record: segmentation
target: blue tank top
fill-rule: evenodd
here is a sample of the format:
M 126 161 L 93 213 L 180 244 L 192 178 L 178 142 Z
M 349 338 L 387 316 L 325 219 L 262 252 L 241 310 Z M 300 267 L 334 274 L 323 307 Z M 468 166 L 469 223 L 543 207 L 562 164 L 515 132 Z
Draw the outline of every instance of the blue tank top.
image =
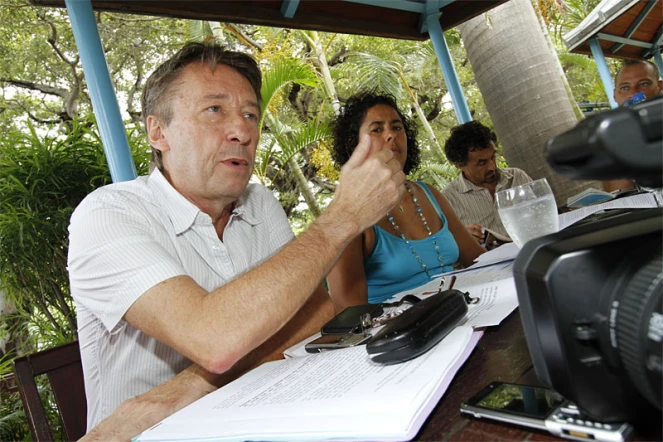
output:
M 382 303 L 397 293 L 417 287 L 428 282 L 429 278 L 403 239 L 395 236 L 376 225 L 372 227 L 375 234 L 375 247 L 371 254 L 364 259 L 364 264 L 368 288 L 368 303 Z M 418 185 L 423 189 L 442 221 L 443 226 L 441 230 L 422 240 L 409 240 L 428 269 L 429 274 L 433 276 L 453 270 L 453 266 L 459 257 L 459 250 L 455 240 L 448 228 L 448 223 L 439 205 L 426 185 L 417 181 Z M 433 238 L 437 241 L 444 263 L 444 268 L 440 264 L 433 242 Z

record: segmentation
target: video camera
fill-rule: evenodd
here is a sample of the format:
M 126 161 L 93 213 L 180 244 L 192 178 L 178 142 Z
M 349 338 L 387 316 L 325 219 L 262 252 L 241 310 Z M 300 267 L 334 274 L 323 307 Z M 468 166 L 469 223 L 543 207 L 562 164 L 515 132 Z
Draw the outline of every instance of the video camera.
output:
M 523 247 L 514 264 L 514 275 L 524 330 L 537 375 L 542 382 L 576 404 L 585 415 L 599 422 L 629 421 L 637 428 L 661 428 L 661 416 L 663 316 L 662 311 L 663 273 L 663 208 L 633 211 L 567 228 L 557 233 L 532 240 Z M 603 180 L 629 178 L 644 186 L 659 187 L 663 184 L 663 98 L 656 98 L 628 108 L 621 108 L 591 116 L 567 132 L 550 139 L 546 147 L 547 160 L 553 169 L 568 178 Z

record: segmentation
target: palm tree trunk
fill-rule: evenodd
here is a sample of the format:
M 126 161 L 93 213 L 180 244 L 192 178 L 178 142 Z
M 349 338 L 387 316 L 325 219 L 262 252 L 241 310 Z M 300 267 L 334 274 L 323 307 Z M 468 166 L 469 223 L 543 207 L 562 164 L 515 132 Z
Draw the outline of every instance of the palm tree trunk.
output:
M 425 131 L 427 132 L 428 136 L 433 143 L 435 148 L 437 152 L 441 157 L 441 158 L 445 158 L 444 152 L 441 148 L 437 138 L 420 105 L 416 96 L 410 87 L 405 76 L 400 68 L 398 74 L 402 82 L 410 97 L 413 106 Z
M 544 146 L 548 139 L 573 127 L 578 121 L 543 34 L 530 0 L 511 0 L 488 12 L 488 21 L 484 14 L 458 26 L 477 81 L 509 165 L 521 168 L 535 179 L 546 177 L 555 193 L 558 204 L 564 204 L 567 198 L 594 183 L 585 181 L 569 181 L 554 173 L 544 159 Z
M 319 35 L 316 31 L 304 31 L 303 33 L 311 45 L 316 55 L 317 62 L 326 94 L 330 100 L 335 113 L 338 113 L 340 108 L 340 104 L 330 72 L 326 57 L 325 51 L 323 50 Z
M 544 20 L 540 12 L 538 2 L 533 2 L 532 4 L 535 9 L 541 29 L 551 54 L 555 61 L 555 66 L 564 85 L 567 95 L 572 106 L 577 119 L 580 120 L 584 119 L 584 116 L 576 101 L 563 69 L 556 49 Z
M 296 161 L 295 157 L 291 157 L 287 162 L 288 167 L 293 175 L 298 188 L 308 206 L 315 218 L 317 218 L 321 213 L 321 209 L 310 188 L 307 180 L 301 169 Z

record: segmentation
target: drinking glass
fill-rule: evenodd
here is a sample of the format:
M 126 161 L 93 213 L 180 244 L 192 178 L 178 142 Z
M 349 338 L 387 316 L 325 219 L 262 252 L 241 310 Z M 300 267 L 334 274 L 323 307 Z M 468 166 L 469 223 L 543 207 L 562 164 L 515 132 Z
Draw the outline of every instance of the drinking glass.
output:
M 542 178 L 519 186 L 503 190 L 496 193 L 496 199 L 499 215 L 505 228 L 514 242 L 521 248 L 525 243 L 534 238 L 557 232 L 559 228 L 558 212 L 553 193 L 546 179 Z

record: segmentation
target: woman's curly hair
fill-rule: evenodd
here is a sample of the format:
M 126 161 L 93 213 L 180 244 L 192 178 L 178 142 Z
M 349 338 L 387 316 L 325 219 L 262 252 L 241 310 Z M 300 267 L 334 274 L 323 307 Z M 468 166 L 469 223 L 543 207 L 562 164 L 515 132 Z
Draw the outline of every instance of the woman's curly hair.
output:
M 417 128 L 415 123 L 401 112 L 397 105 L 395 98 L 390 95 L 383 95 L 371 92 L 354 95 L 349 98 L 332 123 L 332 129 L 334 140 L 332 154 L 333 159 L 339 167 L 345 164 L 349 159 L 359 142 L 359 132 L 367 111 L 377 105 L 388 105 L 395 109 L 402 121 L 407 140 L 407 158 L 403 170 L 406 176 L 420 165 L 420 150 L 417 140 Z

